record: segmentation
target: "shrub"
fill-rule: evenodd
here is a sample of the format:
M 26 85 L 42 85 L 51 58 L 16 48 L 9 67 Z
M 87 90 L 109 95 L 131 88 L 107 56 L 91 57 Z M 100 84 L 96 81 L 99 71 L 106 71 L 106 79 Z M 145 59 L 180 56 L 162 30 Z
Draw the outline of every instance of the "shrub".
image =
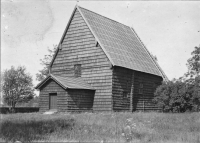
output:
M 13 119 L 11 120 L 5 120 L 1 122 L 0 129 L 0 138 L 1 138 L 7 141 L 13 141 L 13 142 L 17 140 L 24 142 L 29 142 L 34 140 L 38 140 L 45 139 L 45 135 L 47 135 L 53 132 L 61 130 L 72 130 L 73 127 L 75 122 L 74 119 L 55 119 L 37 120 L 33 119 L 25 120 Z
M 28 113 L 35 112 L 39 112 L 39 107 L 15 107 L 15 113 Z M 8 108 L 10 107 L 0 107 L 0 114 L 4 114 L 11 113 L 10 109 Z
M 197 111 L 199 110 L 200 100 L 200 77 L 198 77 L 194 79 L 193 82 L 189 82 L 178 80 L 171 81 L 165 82 L 156 89 L 155 94 L 154 92 L 155 97 L 153 101 L 160 107 L 162 108 L 164 112 L 180 112 L 193 111 Z

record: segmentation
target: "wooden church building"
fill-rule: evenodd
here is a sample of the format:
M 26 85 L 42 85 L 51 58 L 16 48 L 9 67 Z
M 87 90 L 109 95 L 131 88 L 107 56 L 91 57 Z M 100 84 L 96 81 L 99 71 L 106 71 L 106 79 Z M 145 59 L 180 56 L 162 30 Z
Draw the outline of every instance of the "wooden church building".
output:
M 40 90 L 40 100 L 39 104 L 41 113 L 42 112 L 53 109 L 60 111 L 130 111 L 130 112 L 138 110 L 146 111 L 147 110 L 158 110 L 152 102 L 152 99 L 156 88 L 163 80 L 167 80 L 167 77 L 141 41 L 134 29 L 130 27 L 78 6 L 76 6 L 67 25 L 54 56 L 50 64 L 49 71 L 49 76 L 35 87 Z

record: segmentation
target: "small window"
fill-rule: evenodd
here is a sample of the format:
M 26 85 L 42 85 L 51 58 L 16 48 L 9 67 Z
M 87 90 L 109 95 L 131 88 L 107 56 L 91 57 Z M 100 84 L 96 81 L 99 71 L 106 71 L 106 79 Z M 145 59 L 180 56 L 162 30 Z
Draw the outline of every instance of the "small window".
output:
M 127 91 L 130 85 L 130 80 L 127 80 L 126 85 L 126 89 Z
M 81 64 L 78 64 L 74 65 L 74 76 L 77 77 L 81 77 Z
M 143 94 L 143 89 L 139 89 L 139 94 Z
M 123 93 L 123 98 L 128 98 L 128 93 L 129 92 L 125 91 Z
M 96 39 L 95 41 L 95 46 L 98 47 L 99 45 L 98 41 Z
M 143 83 L 139 83 L 139 94 L 143 94 Z
M 143 88 L 143 84 L 141 82 L 140 84 L 140 88 Z

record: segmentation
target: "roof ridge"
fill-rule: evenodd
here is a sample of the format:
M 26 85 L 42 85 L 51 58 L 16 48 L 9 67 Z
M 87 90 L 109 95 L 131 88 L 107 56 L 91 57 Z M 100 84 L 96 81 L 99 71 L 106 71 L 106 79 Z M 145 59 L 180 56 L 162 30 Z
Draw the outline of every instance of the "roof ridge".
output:
M 122 25 L 127 27 L 131 27 L 124 24 L 112 19 L 97 13 L 82 7 L 77 5 L 77 7 L 81 8 L 93 13 L 108 19 Z

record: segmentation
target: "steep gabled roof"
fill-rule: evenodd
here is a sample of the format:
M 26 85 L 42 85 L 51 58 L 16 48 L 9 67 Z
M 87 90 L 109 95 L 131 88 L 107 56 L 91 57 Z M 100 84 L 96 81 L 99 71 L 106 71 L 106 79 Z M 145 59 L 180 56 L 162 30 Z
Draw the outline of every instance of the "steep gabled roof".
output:
M 95 90 L 94 88 L 87 83 L 81 78 L 68 77 L 64 77 L 56 76 L 51 74 L 48 76 L 34 88 L 39 89 L 43 86 L 43 85 L 51 79 L 57 83 L 58 84 L 65 89 L 82 89 Z
M 155 75 L 163 77 L 164 80 L 168 80 L 167 77 L 158 64 L 151 55 L 147 49 L 141 41 L 134 30 L 130 27 L 110 19 L 93 12 L 78 6 L 76 6 L 73 12 L 67 27 L 66 28 L 62 38 L 61 39 L 59 46 L 59 48 L 61 44 L 65 34 L 66 33 L 74 13 L 77 8 L 87 25 L 98 42 L 105 53 L 112 64 L 114 66 L 118 66 L 123 67 L 134 70 L 152 74 Z M 55 55 L 54 58 L 51 63 L 51 67 L 55 57 Z

